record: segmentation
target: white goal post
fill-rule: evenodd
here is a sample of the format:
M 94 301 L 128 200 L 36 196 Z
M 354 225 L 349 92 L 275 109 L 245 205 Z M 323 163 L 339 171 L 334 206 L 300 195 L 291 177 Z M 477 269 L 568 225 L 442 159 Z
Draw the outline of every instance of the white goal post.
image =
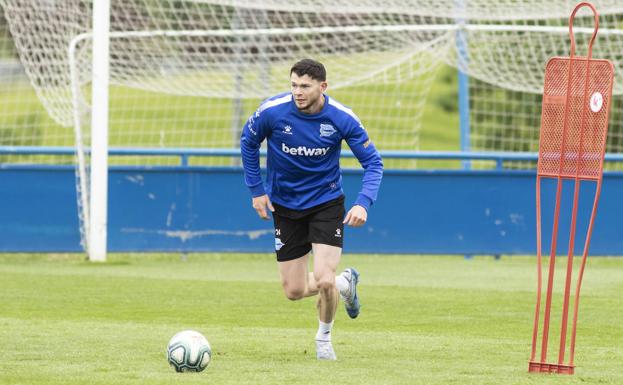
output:
M 72 97 L 74 130 L 77 150 L 77 185 L 84 246 L 91 261 L 106 261 L 107 190 L 108 114 L 108 65 L 100 65 L 108 57 L 103 54 L 107 50 L 108 44 L 101 48 L 96 48 L 97 39 L 107 41 L 117 39 L 139 39 L 163 37 L 173 38 L 190 37 L 281 36 L 319 34 L 375 32 L 373 33 L 414 31 L 421 32 L 441 31 L 448 34 L 456 29 L 454 25 L 435 26 L 421 25 L 423 26 L 371 26 L 308 28 L 246 29 L 221 31 L 205 30 L 195 30 L 179 31 L 171 30 L 141 31 L 119 31 L 113 32 L 100 30 L 78 35 L 71 40 L 68 49 Z M 82 118 L 84 109 L 88 104 L 83 95 L 78 67 L 78 45 L 93 41 L 93 66 L 91 124 L 91 143 L 88 147 L 83 138 L 84 123 Z M 354 76 L 341 84 L 342 87 L 368 79 L 373 79 L 378 76 L 386 77 L 402 62 L 410 61 L 417 52 L 410 52 L 398 61 L 388 62 L 360 76 Z M 428 73 L 438 62 L 427 54 L 421 64 L 424 68 L 423 72 Z M 427 45 L 436 45 L 440 39 L 430 41 Z M 410 73 L 405 79 L 413 78 L 413 68 Z M 419 50 L 426 52 L 426 45 Z M 95 52 L 100 52 L 96 59 Z M 100 64 L 96 71 L 96 63 Z

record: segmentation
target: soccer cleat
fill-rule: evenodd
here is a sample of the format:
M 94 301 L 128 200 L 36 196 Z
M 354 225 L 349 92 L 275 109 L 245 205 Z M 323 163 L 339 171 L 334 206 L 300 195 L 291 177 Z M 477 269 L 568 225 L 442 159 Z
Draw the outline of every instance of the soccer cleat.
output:
M 361 305 L 360 304 L 357 293 L 357 286 L 359 279 L 360 274 L 353 268 L 346 268 L 342 274 L 346 277 L 346 272 L 350 273 L 347 279 L 349 282 L 349 290 L 347 295 L 342 296 L 344 301 L 346 310 L 350 318 L 355 319 L 359 314 Z
M 316 351 L 318 360 L 336 360 L 336 355 L 333 349 L 331 341 L 326 341 L 316 340 Z

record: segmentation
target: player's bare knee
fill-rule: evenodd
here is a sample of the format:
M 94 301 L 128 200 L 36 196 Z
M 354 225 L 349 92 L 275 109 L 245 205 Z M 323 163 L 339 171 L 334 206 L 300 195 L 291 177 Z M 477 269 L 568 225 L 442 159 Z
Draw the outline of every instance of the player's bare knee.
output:
M 305 288 L 303 287 L 287 286 L 289 285 L 285 284 L 283 286 L 285 296 L 290 300 L 295 301 L 295 300 L 299 300 L 303 298 L 305 293 Z
M 316 283 L 319 290 L 327 291 L 336 289 L 335 288 L 335 277 L 332 275 L 326 275 L 316 278 Z
M 304 296 L 304 290 L 293 290 L 291 291 L 286 291 L 285 294 L 288 299 L 292 301 L 294 301 L 302 299 Z

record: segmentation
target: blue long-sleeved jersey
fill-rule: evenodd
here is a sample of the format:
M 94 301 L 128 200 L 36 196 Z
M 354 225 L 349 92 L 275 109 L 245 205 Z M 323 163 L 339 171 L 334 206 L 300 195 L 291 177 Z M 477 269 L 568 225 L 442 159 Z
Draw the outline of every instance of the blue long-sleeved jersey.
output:
M 382 177 L 383 166 L 382 159 L 357 116 L 348 108 L 324 94 L 325 102 L 321 112 L 314 114 L 306 114 L 299 111 L 296 106 L 291 93 L 285 93 L 266 99 L 248 120 L 243 129 L 240 145 L 245 175 L 245 182 L 254 197 L 267 194 L 273 202 L 292 209 L 301 210 L 315 206 L 336 198 L 343 194 L 342 185 L 342 174 L 339 164 L 342 140 L 346 141 L 364 169 L 363 186 L 354 204 L 363 206 L 367 211 L 376 199 Z M 267 139 L 267 176 L 265 186 L 261 178 L 259 160 L 259 150 L 263 139 Z

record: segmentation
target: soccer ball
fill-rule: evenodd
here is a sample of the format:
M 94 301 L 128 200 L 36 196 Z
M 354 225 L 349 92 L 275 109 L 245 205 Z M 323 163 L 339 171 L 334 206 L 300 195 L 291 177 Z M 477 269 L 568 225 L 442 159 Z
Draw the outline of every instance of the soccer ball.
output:
M 167 352 L 167 358 L 170 365 L 178 372 L 183 372 L 187 371 L 196 372 L 201 372 L 207 367 L 211 359 L 211 349 L 208 341 L 203 335 L 195 331 L 189 330 L 185 330 L 174 335 L 168 343 Z

